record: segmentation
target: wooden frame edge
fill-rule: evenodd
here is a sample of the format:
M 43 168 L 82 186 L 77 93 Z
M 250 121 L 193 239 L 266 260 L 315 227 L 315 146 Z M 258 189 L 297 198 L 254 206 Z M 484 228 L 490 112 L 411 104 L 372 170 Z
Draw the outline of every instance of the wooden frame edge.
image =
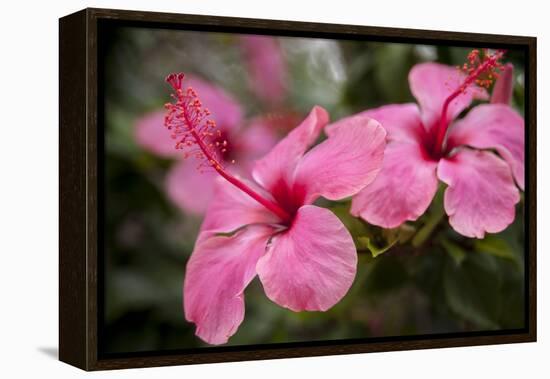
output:
M 59 360 L 83 369 L 87 368 L 87 341 L 86 316 L 87 300 L 85 295 L 87 283 L 86 272 L 86 195 L 86 135 L 87 131 L 86 118 L 87 110 L 85 101 L 87 88 L 86 54 L 81 54 L 87 41 L 86 22 L 86 11 L 80 11 L 59 19 L 59 168 L 60 172 L 59 183 L 59 292 Z

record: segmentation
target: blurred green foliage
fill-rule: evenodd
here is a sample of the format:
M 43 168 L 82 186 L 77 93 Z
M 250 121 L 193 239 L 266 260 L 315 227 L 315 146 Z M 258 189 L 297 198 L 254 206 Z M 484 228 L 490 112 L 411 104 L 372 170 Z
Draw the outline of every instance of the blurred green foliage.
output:
M 183 319 L 182 286 L 186 262 L 191 253 L 201 219 L 184 213 L 168 201 L 163 188 L 164 175 L 173 162 L 153 156 L 140 148 L 133 139 L 135 121 L 146 113 L 159 108 L 170 98 L 164 77 L 175 70 L 198 75 L 224 88 L 239 100 L 249 116 L 269 111 L 245 86 L 247 74 L 234 35 L 120 27 L 109 36 L 110 48 L 106 51 L 105 104 L 106 145 L 105 264 L 105 352 L 127 352 L 192 348 L 206 345 L 194 336 L 194 326 Z M 393 230 L 384 230 L 349 216 L 349 202 L 327 203 L 353 233 L 358 250 L 359 265 L 355 284 L 341 302 L 327 312 L 294 313 L 269 302 L 257 279 L 246 289 L 246 319 L 228 345 L 234 345 L 359 338 L 520 328 L 524 326 L 524 215 L 523 202 L 518 206 L 516 221 L 504 232 L 478 241 L 461 237 L 450 229 L 443 211 L 440 191 L 427 213 L 417 221 Z M 408 87 L 407 74 L 415 63 L 431 60 L 454 65 L 461 64 L 469 49 L 449 47 L 290 38 L 279 38 L 289 70 L 288 95 L 284 107 L 303 115 L 316 103 L 329 110 L 333 119 L 383 104 L 414 101 Z M 523 55 L 511 50 L 506 57 L 515 64 L 517 80 L 514 95 L 514 106 L 523 113 Z

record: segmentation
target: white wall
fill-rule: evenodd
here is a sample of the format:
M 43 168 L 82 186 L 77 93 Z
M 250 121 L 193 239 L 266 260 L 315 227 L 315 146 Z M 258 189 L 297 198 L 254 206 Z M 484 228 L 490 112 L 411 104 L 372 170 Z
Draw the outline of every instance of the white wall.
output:
M 542 378 L 541 372 L 549 373 L 549 260 L 547 256 L 549 245 L 550 180 L 546 164 L 550 164 L 548 109 L 550 88 L 546 69 L 550 68 L 548 12 L 543 9 L 543 1 L 515 0 L 512 6 L 502 1 L 461 0 L 453 2 L 441 1 L 369 1 L 347 0 L 302 2 L 294 0 L 260 1 L 242 0 L 220 1 L 207 0 L 193 1 L 160 0 L 150 1 L 52 1 L 34 2 L 18 0 L 3 2 L 0 39 L 0 93 L 2 97 L 0 116 L 0 258 L 0 361 L 0 372 L 4 378 L 27 377 L 69 378 L 84 375 L 80 371 L 58 362 L 50 356 L 57 346 L 57 145 L 58 17 L 88 6 L 308 21 L 538 36 L 538 138 L 539 142 L 538 211 L 539 239 L 538 243 L 539 343 L 483 347 L 477 347 L 239 363 L 122 371 L 93 375 L 106 378 L 149 377 L 183 378 L 236 377 L 278 378 L 285 377 L 332 378 L 345 375 L 368 378 L 479 378 L 483 377 L 518 378 L 530 373 Z

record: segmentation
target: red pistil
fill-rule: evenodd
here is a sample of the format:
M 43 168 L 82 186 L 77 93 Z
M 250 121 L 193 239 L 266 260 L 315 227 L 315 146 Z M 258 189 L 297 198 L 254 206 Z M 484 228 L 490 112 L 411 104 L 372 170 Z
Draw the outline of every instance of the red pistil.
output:
M 498 70 L 502 69 L 502 65 L 499 61 L 505 53 L 504 50 L 499 50 L 492 55 L 486 50 L 482 59 L 479 50 L 474 50 L 468 54 L 468 62 L 464 64 L 460 69 L 468 75 L 457 89 L 447 97 L 443 105 L 441 115 L 436 129 L 437 133 L 434 148 L 434 153 L 436 157 L 440 157 L 444 149 L 445 138 L 448 130 L 449 124 L 447 117 L 448 107 L 452 101 L 467 90 L 470 85 L 474 84 L 487 89 L 498 76 Z
M 223 133 L 217 128 L 214 120 L 206 118 L 210 115 L 209 109 L 204 108 L 195 91 L 190 87 L 183 91 L 182 86 L 184 73 L 169 74 L 166 80 L 174 89 L 173 99 L 175 103 L 167 103 L 165 106 L 168 111 L 164 123 L 165 127 L 172 132 L 172 138 L 176 140 L 175 149 L 190 149 L 185 153 L 185 157 L 192 155 L 200 160 L 199 168 L 212 168 L 224 178 L 282 219 L 284 221 L 289 221 L 291 217 L 287 212 L 276 203 L 262 196 L 238 179 L 227 172 L 221 163 L 220 153 L 225 153 L 227 149 L 227 141 L 218 141 Z

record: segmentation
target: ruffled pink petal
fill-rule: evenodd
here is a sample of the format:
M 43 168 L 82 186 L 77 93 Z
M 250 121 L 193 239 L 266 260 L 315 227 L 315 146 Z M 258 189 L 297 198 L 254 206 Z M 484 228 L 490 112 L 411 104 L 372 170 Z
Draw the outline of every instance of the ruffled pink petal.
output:
M 382 167 L 382 162 L 384 154 L 386 132 L 379 122 L 365 117 L 349 119 L 346 124 L 333 131 L 330 137 L 305 154 L 298 164 L 295 175 L 294 186 L 302 189 L 305 193 L 305 203 L 312 203 L 319 195 L 331 200 L 338 200 L 353 195 L 372 182 Z
M 192 161 L 182 160 L 176 164 L 169 170 L 165 180 L 165 184 L 167 193 L 172 202 L 185 212 L 197 215 L 201 215 L 205 212 L 213 194 L 214 181 L 217 176 L 213 170 L 209 170 L 202 172 L 198 171 L 196 162 Z
M 277 304 L 295 311 L 324 311 L 330 308 L 343 298 L 350 287 L 356 274 L 357 254 L 352 237 L 338 218 L 329 210 L 311 205 L 305 205 L 298 210 L 292 225 L 288 230 L 274 236 L 265 255 L 260 258 L 257 264 L 257 272 L 262 283 L 267 296 Z
M 491 103 L 496 104 L 504 104 L 509 105 L 512 99 L 513 92 L 514 76 L 514 67 L 512 63 L 507 63 L 501 71 L 499 76 L 494 86 L 491 96 Z
M 265 102 L 276 105 L 283 100 L 286 90 L 286 66 L 283 54 L 277 40 L 273 37 L 254 35 L 241 36 L 241 46 L 243 50 L 250 75 L 250 85 L 255 94 Z
M 264 252 L 268 239 L 273 231 L 270 227 L 254 225 L 241 230 L 230 236 L 221 236 L 211 233 L 206 236 L 199 238 L 191 257 L 187 264 L 184 285 L 184 306 L 185 316 L 187 320 L 196 324 L 196 335 L 206 342 L 212 344 L 222 344 L 227 342 L 229 337 L 233 335 L 243 320 L 245 311 L 243 291 L 256 274 L 255 265 Z
M 422 141 L 427 137 L 425 132 L 417 105 L 412 102 L 407 104 L 391 104 L 368 110 L 349 117 L 347 117 L 329 125 L 325 130 L 330 137 L 337 128 L 344 127 L 355 119 L 359 120 L 364 119 L 373 119 L 379 122 L 387 132 L 387 137 L 388 141 L 410 142 L 417 142 Z
M 213 184 L 215 192 L 210 201 L 205 217 L 201 226 L 201 231 L 211 231 L 228 233 L 247 225 L 264 223 L 265 224 L 273 224 L 281 221 L 276 216 L 259 203 L 227 181 L 222 178 L 218 177 Z M 272 200 L 270 195 L 254 184 L 243 179 L 238 179 L 244 182 L 251 188 L 265 198 Z
M 411 70 L 409 74 L 409 84 L 412 93 L 420 105 L 422 117 L 425 126 L 430 129 L 436 124 L 441 116 L 442 109 L 444 102 L 462 83 L 466 76 L 455 67 L 430 62 L 415 65 Z M 460 95 L 451 102 L 448 108 L 447 115 L 447 122 L 457 117 L 460 112 L 470 105 L 473 99 L 486 99 L 488 96 L 485 90 L 472 84 L 464 93 Z
M 182 154 L 181 150 L 176 150 L 176 141 L 172 139 L 169 132 L 164 125 L 164 121 L 165 113 L 162 111 L 157 111 L 146 115 L 137 120 L 134 131 L 135 139 L 139 145 L 150 152 L 162 157 L 171 158 L 181 156 Z
M 519 191 L 515 185 L 508 164 L 491 152 L 465 149 L 458 152 L 450 158 L 441 159 L 437 172 L 439 178 L 449 186 L 445 192 L 444 201 L 445 210 L 449 217 L 449 223 L 457 232 L 467 237 L 484 238 L 485 232 L 494 233 L 502 231 L 513 222 L 515 215 L 515 206 L 519 201 Z
M 419 144 L 395 143 L 388 143 L 385 151 L 382 169 L 374 181 L 355 196 L 352 200 L 351 214 L 362 218 L 372 224 L 387 228 L 394 228 L 407 221 L 414 221 L 425 212 L 432 200 L 437 190 L 438 181 L 435 173 L 437 163 L 429 158 Z
M 328 113 L 321 107 L 315 106 L 307 117 L 299 126 L 294 129 L 284 138 L 265 156 L 254 164 L 253 175 L 254 179 L 265 188 L 270 191 L 276 186 L 283 182 L 288 184 L 292 183 L 294 170 L 298 161 L 309 147 L 313 144 L 318 137 L 321 131 L 326 125 L 329 119 Z
M 524 137 L 525 133 L 524 120 L 517 112 L 507 105 L 501 104 L 484 104 L 475 107 L 462 119 L 456 122 L 452 127 L 449 136 L 448 144 L 450 148 L 462 145 L 468 145 L 480 149 L 495 149 L 506 161 L 510 166 L 518 186 L 523 190 L 525 177 L 524 166 Z
M 243 121 L 243 116 L 240 104 L 231 96 L 220 87 L 219 87 L 193 76 L 186 76 L 184 84 L 184 88 L 192 87 L 198 94 L 204 107 L 208 109 L 212 114 L 209 118 L 214 120 L 219 128 L 226 133 L 233 133 L 239 129 Z

